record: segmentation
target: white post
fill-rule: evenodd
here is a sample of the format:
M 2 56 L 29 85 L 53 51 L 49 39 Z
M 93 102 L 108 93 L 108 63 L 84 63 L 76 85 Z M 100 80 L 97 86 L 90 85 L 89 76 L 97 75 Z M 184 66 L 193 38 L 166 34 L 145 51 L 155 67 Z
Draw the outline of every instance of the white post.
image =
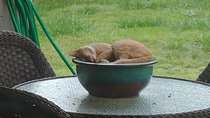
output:
M 15 31 L 12 21 L 9 10 L 8 9 L 7 3 L 6 0 L 0 0 L 0 29 L 5 30 L 10 30 Z

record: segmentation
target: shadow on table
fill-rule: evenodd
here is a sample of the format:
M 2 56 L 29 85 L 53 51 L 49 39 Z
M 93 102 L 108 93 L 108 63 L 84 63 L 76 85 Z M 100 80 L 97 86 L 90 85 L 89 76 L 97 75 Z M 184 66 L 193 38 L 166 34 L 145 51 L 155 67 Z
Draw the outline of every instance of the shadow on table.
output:
M 81 113 L 96 114 L 107 115 L 105 114 L 114 115 L 124 115 L 143 114 L 150 114 L 151 112 L 152 107 L 154 104 L 153 102 L 152 105 L 150 100 L 144 96 L 140 96 L 140 95 L 132 97 L 126 98 L 105 98 L 97 97 L 90 95 L 88 95 L 81 103 L 78 108 L 78 112 Z

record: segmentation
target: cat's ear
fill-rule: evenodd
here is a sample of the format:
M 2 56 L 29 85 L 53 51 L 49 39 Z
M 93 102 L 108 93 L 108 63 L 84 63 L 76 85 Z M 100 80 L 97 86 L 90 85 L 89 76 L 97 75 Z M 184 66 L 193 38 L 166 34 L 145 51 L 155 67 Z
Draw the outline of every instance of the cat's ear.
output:
M 74 50 L 76 51 L 72 51 L 68 54 L 71 56 L 76 57 L 78 53 L 78 50 Z

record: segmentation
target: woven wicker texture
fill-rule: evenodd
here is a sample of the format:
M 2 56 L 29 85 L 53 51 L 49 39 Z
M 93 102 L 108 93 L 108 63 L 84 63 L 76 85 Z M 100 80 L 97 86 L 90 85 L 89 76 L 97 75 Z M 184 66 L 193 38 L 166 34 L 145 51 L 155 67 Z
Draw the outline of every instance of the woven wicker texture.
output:
M 0 118 L 20 118 L 18 117 L 25 118 L 70 118 L 70 117 L 66 112 L 56 105 L 55 104 L 40 96 L 35 94 L 23 91 L 10 88 L 7 88 L 2 86 L 1 88 L 0 86 Z
M 13 86 L 23 82 L 39 78 L 56 76 L 52 68 L 48 62 L 46 58 L 38 46 L 32 41 L 28 38 L 18 33 L 11 31 L 0 30 L 0 86 L 2 86 L 13 87 Z
M 210 62 L 199 76 L 197 79 L 197 81 L 202 81 L 203 82 L 210 83 Z

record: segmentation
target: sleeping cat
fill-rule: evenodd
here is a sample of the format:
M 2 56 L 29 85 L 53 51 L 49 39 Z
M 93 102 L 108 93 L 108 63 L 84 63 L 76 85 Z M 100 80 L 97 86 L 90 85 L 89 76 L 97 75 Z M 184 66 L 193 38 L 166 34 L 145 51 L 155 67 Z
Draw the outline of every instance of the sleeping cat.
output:
M 73 51 L 68 54 L 71 56 L 76 57 L 80 60 L 89 62 L 102 63 L 107 63 L 111 62 L 115 60 L 112 49 L 112 46 L 110 44 L 102 43 L 94 43 L 90 44 L 91 45 L 81 47 L 77 50 Z
M 99 63 L 109 63 L 109 62 L 117 64 L 124 63 L 137 63 L 146 62 L 152 60 L 152 53 L 147 47 L 140 43 L 136 41 L 130 40 L 120 40 L 115 42 L 111 45 L 112 44 L 100 43 L 93 43 L 88 46 L 84 46 L 76 50 L 69 53 L 70 56 L 76 57 L 81 60 L 84 61 Z
M 143 44 L 136 41 L 130 40 L 121 40 L 114 42 L 114 44 L 112 46 L 114 55 L 117 60 L 112 63 L 118 64 L 121 63 L 138 63 L 150 61 L 152 60 L 152 52 L 145 46 Z

